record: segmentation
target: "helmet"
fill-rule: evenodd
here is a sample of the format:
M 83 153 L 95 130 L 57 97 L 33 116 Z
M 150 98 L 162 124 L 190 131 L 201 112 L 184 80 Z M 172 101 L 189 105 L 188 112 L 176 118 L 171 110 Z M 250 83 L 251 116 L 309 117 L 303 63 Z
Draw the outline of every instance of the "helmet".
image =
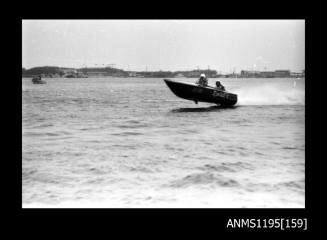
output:
M 202 73 L 200 76 L 200 77 L 204 77 L 205 78 L 206 77 L 205 74 Z

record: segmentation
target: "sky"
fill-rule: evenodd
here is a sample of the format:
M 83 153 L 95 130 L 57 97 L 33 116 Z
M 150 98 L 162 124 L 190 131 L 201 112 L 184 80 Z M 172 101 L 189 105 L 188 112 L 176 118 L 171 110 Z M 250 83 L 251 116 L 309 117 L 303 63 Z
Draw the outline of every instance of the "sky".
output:
M 212 69 L 222 73 L 245 70 L 270 71 L 278 69 L 288 69 L 294 72 L 299 72 L 305 69 L 305 20 L 300 20 L 22 20 L 22 67 L 29 68 L 40 66 L 53 66 L 78 68 L 83 67 L 103 67 L 108 65 L 126 70 L 145 71 L 168 71 L 200 69 Z

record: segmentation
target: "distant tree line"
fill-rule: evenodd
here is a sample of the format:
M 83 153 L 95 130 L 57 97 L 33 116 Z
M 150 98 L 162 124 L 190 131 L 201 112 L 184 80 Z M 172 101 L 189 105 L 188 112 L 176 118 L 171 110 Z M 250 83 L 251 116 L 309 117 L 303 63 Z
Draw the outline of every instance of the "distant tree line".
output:
M 142 72 L 137 72 L 138 74 L 143 76 L 146 77 L 150 77 L 154 78 L 159 77 L 157 78 L 169 77 L 173 77 L 174 75 L 174 73 L 170 71 L 150 71 L 152 72 L 148 71 L 140 71 Z
M 36 67 L 29 69 L 22 68 L 22 76 L 25 77 L 31 77 L 39 75 L 56 75 L 63 76 L 64 74 L 60 67 L 46 66 L 42 67 Z
M 104 68 L 82 68 L 76 69 L 76 70 L 85 74 L 92 73 L 92 72 L 96 72 L 113 73 L 122 73 L 122 74 L 126 72 L 127 74 L 127 72 L 121 69 L 114 68 L 110 67 L 106 67 Z
M 203 73 L 209 78 L 223 77 L 230 78 L 240 77 L 242 78 L 261 77 L 259 78 L 276 77 L 305 77 L 305 72 L 303 69 L 302 73 L 291 73 L 290 70 L 281 70 L 260 72 L 258 71 L 248 71 L 242 70 L 240 74 L 235 73 L 229 74 L 217 74 L 217 70 L 204 69 L 200 69 L 184 71 L 126 71 L 121 69 L 109 67 L 88 67 L 73 69 L 75 68 L 66 68 L 54 66 L 45 66 L 41 67 L 35 67 L 30 69 L 22 68 L 22 77 L 32 77 L 40 75 L 44 77 L 76 77 L 101 76 L 124 77 L 136 77 L 159 78 L 171 78 L 176 77 L 197 78 Z
M 215 70 L 211 70 L 207 69 L 203 70 L 197 69 L 198 70 L 180 71 L 145 71 L 137 72 L 138 74 L 143 76 L 146 77 L 153 77 L 153 78 L 157 77 L 161 78 L 166 77 L 175 77 L 179 75 L 181 76 L 188 77 L 199 77 L 201 73 L 203 73 L 208 77 L 216 77 L 217 75 L 217 71 Z
M 210 78 L 219 77 L 216 70 L 204 69 L 200 69 L 185 71 L 138 71 L 126 71 L 121 69 L 109 67 L 98 68 L 96 67 L 88 67 L 73 69 L 75 68 L 65 68 L 54 66 L 44 66 L 40 67 L 36 67 L 29 69 L 22 68 L 22 77 L 31 77 L 40 75 L 47 77 L 72 77 L 103 76 L 124 77 L 133 76 L 153 78 L 163 78 L 182 77 L 195 78 L 199 77 L 201 73 L 207 74 L 205 75 Z

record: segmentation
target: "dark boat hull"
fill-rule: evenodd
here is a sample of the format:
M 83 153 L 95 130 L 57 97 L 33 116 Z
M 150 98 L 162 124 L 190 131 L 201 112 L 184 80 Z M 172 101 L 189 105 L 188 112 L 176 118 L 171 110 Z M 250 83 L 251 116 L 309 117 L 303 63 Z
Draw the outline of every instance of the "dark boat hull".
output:
M 46 81 L 41 80 L 37 78 L 33 78 L 32 80 L 33 84 L 46 84 Z
M 237 95 L 214 88 L 209 86 L 205 87 L 195 84 L 182 82 L 178 82 L 167 79 L 164 79 L 167 85 L 175 95 L 181 98 L 198 102 L 205 102 L 218 104 L 224 106 L 234 106 L 237 102 Z

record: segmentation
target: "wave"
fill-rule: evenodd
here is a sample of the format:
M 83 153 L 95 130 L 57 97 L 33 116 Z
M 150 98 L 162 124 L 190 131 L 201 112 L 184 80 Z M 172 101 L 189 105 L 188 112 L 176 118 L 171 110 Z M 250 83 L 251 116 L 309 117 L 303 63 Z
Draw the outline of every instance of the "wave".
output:
M 280 183 L 275 185 L 276 188 L 284 188 L 298 190 L 303 190 L 304 192 L 304 185 L 305 183 L 304 178 L 303 180 L 293 181 L 288 181 Z
M 205 171 L 216 172 L 237 172 L 243 170 L 253 170 L 253 166 L 251 164 L 242 162 L 228 163 L 222 162 L 224 163 L 214 164 L 206 164 L 203 166 L 198 167 L 198 169 Z
M 246 184 L 244 187 L 248 192 L 256 192 L 263 191 L 267 192 L 286 191 L 294 191 L 303 193 L 305 189 L 305 183 L 304 179 L 302 180 L 298 180 L 288 181 L 273 183 L 262 183 L 264 182 L 258 183 L 259 182 L 254 183 L 254 182 Z
M 135 132 L 123 132 L 119 133 L 113 133 L 110 135 L 117 136 L 136 136 L 143 135 L 143 133 Z
M 175 180 L 171 182 L 170 181 L 169 187 L 176 188 L 180 188 L 197 185 L 211 185 L 211 184 L 220 186 L 221 187 L 236 187 L 240 186 L 239 182 L 233 179 L 227 178 L 220 175 L 207 172 L 203 173 L 196 173 L 188 175 L 181 179 Z
M 116 127 L 123 129 L 136 129 L 141 128 L 141 129 L 149 127 L 149 124 L 126 124 L 124 125 L 119 125 Z
M 222 106 L 208 106 L 210 107 L 205 107 L 187 108 L 177 108 L 170 111 L 172 113 L 176 113 L 193 112 L 209 112 L 216 111 L 227 110 L 232 109 L 237 107 L 234 106 L 230 107 Z
M 283 85 L 279 83 L 268 83 L 258 86 L 244 86 L 234 91 L 238 96 L 238 105 L 304 105 L 305 101 L 305 95 L 304 86 L 302 89 L 301 86 L 297 87 L 287 85 Z

